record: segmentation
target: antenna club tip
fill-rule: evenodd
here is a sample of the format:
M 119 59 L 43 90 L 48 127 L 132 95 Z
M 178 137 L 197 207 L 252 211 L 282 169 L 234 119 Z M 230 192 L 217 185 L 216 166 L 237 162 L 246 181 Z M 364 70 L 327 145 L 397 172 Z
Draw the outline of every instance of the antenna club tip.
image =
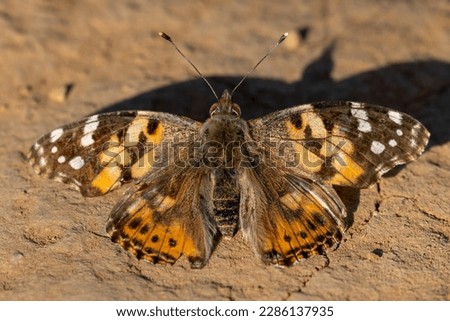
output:
M 162 37 L 164 39 L 168 41 L 171 41 L 171 37 L 165 33 L 163 32 L 158 32 L 158 35 Z
M 280 38 L 278 42 L 279 43 L 283 42 L 287 37 L 288 36 L 288 32 L 285 32 Z

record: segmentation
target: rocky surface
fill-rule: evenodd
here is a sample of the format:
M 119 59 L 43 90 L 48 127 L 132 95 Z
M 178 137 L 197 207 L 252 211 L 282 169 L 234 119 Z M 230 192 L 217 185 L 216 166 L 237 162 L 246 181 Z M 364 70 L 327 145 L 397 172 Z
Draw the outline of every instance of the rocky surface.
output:
M 450 41 L 449 1 L 306 1 L 288 0 L 276 5 L 271 1 L 104 1 L 3 0 L 0 4 L 0 71 L 0 180 L 0 299 L 5 300 L 450 300 L 450 256 L 450 142 Z M 386 105 L 411 114 L 428 127 L 432 136 L 428 148 L 419 160 L 385 175 L 377 185 L 365 190 L 340 190 L 354 218 L 346 242 L 326 256 L 315 256 L 287 270 L 261 265 L 240 234 L 220 244 L 205 269 L 192 271 L 183 257 L 173 266 L 154 266 L 127 253 L 105 236 L 104 226 L 110 210 L 123 190 L 98 198 L 84 198 L 64 185 L 36 176 L 23 158 L 28 149 L 39 136 L 63 124 L 97 112 L 124 109 L 142 109 L 166 111 L 204 120 L 214 98 L 209 90 L 171 46 L 157 35 L 159 30 L 168 33 L 219 91 L 232 87 L 286 30 L 292 35 L 245 81 L 234 100 L 241 105 L 244 117 L 252 118 L 283 107 L 319 100 L 348 99 Z

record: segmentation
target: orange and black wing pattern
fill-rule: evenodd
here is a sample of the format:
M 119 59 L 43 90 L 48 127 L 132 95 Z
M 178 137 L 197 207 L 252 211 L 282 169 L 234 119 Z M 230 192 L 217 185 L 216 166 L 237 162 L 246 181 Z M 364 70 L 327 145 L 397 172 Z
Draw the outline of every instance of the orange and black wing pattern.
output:
M 325 184 L 363 188 L 367 187 L 374 183 L 385 173 L 397 165 L 406 163 L 419 157 L 428 143 L 429 133 L 423 125 L 409 115 L 383 107 L 368 104 L 343 101 L 336 102 L 324 102 L 290 108 L 276 112 L 249 122 L 251 134 L 254 140 L 259 142 L 262 149 L 279 161 L 275 165 L 280 168 L 287 167 L 291 170 L 310 177 Z

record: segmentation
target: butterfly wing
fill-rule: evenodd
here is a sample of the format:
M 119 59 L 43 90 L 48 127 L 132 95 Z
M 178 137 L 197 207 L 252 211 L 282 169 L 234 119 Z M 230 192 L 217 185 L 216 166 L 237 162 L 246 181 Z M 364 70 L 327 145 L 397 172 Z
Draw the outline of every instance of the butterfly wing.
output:
M 262 164 L 258 167 L 242 169 L 240 179 L 241 200 L 240 209 L 241 225 L 245 235 L 253 245 L 256 252 L 265 263 L 283 266 L 289 266 L 303 259 L 316 254 L 323 254 L 327 249 L 340 242 L 346 227 L 346 210 L 340 199 L 332 187 L 319 184 L 311 180 L 302 178 L 281 169 Z
M 214 219 L 213 205 L 211 199 L 211 181 L 208 177 L 206 168 L 192 168 L 182 169 L 173 165 L 147 176 L 142 183 L 134 185 L 112 211 L 107 224 L 107 230 L 113 241 L 118 243 L 138 257 L 148 260 L 154 263 L 175 263 L 181 255 L 185 255 L 189 260 L 192 268 L 201 268 L 206 264 L 213 250 L 219 239 L 220 234 Z
M 124 111 L 94 115 L 63 127 L 56 129 L 40 138 L 30 149 L 28 159 L 36 172 L 55 180 L 70 184 L 80 191 L 85 196 L 96 196 L 105 194 L 132 180 L 141 178 L 149 173 L 167 165 L 169 161 L 168 156 L 168 149 L 169 145 L 175 150 L 184 146 L 194 137 L 200 126 L 199 122 L 186 118 L 164 113 L 140 111 Z
M 314 104 L 295 107 L 276 112 L 249 122 L 252 138 L 261 142 L 262 149 L 268 154 L 275 155 L 274 165 L 280 167 L 287 167 L 301 174 L 308 175 L 315 180 L 328 184 L 361 188 L 368 187 L 379 179 L 385 173 L 397 165 L 406 163 L 419 157 L 428 143 L 429 133 L 421 123 L 406 114 L 382 107 L 363 103 L 343 102 L 324 102 Z

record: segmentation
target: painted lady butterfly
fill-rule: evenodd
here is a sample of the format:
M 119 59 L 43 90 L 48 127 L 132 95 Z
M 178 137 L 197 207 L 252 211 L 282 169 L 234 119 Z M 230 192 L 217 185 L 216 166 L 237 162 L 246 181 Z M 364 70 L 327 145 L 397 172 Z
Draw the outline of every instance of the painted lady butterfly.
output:
M 232 236 L 241 228 L 259 257 L 267 264 L 289 266 L 314 254 L 321 254 L 341 241 L 346 227 L 346 208 L 331 185 L 366 188 L 395 166 L 418 158 L 428 143 L 429 133 L 423 125 L 406 114 L 379 106 L 345 101 L 315 103 L 281 110 L 260 118 L 248 121 L 242 119 L 239 105 L 232 102 L 230 93 L 226 90 L 210 110 L 210 118 L 202 123 L 183 117 L 160 112 L 142 111 L 127 111 L 94 115 L 54 130 L 41 138 L 31 147 L 28 160 L 38 173 L 73 186 L 85 196 L 93 197 L 103 195 L 127 183 L 132 185 L 112 210 L 106 228 L 112 239 L 137 256 L 155 263 L 175 263 L 181 255 L 187 256 L 193 268 L 201 268 L 206 264 L 222 235 Z

